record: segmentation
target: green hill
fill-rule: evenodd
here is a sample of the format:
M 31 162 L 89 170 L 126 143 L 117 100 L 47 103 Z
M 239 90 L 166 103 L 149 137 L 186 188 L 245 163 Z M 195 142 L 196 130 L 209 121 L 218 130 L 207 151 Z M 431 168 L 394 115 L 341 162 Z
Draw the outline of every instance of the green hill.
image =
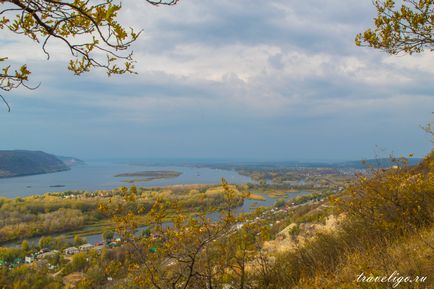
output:
M 65 171 L 70 169 L 64 162 L 53 155 L 40 151 L 34 151 L 14 150 L 8 151 L 4 150 L 0 150 L 0 178 L 15 177 L 20 176 L 40 174 L 50 173 L 54 172 Z

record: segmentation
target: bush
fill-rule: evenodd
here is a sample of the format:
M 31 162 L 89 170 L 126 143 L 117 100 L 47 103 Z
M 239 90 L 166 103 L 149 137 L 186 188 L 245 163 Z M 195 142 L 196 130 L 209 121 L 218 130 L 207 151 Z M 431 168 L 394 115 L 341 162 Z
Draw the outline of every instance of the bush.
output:
M 371 230 L 375 234 L 404 234 L 425 227 L 433 225 L 434 221 L 432 214 L 434 206 L 434 152 L 433 150 L 418 167 L 402 167 L 376 171 L 371 178 L 363 176 L 360 177 L 357 183 L 349 187 L 345 194 L 340 198 L 336 198 L 336 203 L 342 212 L 345 212 L 352 221 L 364 224 L 367 230 Z

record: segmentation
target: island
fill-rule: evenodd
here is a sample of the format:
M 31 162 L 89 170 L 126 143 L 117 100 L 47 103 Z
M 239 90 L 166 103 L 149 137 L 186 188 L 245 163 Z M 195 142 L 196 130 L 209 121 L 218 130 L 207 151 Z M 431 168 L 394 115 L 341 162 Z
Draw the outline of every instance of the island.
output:
M 138 172 L 128 173 L 123 173 L 115 175 L 114 177 L 117 177 L 130 178 L 128 179 L 123 180 L 123 182 L 130 183 L 136 183 L 153 181 L 154 180 L 167 179 L 179 177 L 182 173 L 177 171 L 142 171 Z

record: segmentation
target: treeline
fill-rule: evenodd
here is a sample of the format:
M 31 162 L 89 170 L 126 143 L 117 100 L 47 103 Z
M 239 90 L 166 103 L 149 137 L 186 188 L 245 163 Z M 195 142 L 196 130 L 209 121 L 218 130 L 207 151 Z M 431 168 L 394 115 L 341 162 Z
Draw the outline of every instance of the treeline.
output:
M 47 195 L 45 196 L 34 196 L 23 198 L 7 199 L 9 198 L 0 198 L 0 206 L 1 212 L 6 211 L 11 211 L 18 212 L 24 214 L 38 214 L 56 211 L 61 208 L 77 209 L 83 212 L 93 211 L 97 206 L 96 200 L 90 198 L 76 199 L 66 199 Z
M 1 212 L 2 218 L 2 225 L 0 228 L 0 242 L 4 242 L 19 239 L 27 238 L 40 235 L 75 230 L 85 225 L 85 215 L 80 210 L 60 208 L 56 211 L 35 215 L 31 214 L 21 215 L 16 212 Z
M 49 196 L 31 196 L 33 197 L 10 199 L 0 199 L 0 242 L 4 242 L 37 236 L 79 229 L 87 223 L 103 219 L 104 215 L 97 210 L 98 203 L 96 199 L 81 199 L 75 200 Z

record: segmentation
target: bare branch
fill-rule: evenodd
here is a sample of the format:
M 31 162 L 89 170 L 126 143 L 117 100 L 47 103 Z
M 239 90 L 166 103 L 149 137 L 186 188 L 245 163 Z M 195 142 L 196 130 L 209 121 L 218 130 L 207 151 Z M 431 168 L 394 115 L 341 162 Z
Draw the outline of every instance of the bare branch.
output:
M 3 96 L 0 94 L 0 97 L 7 107 L 7 111 L 10 112 L 11 110 L 10 106 Z

